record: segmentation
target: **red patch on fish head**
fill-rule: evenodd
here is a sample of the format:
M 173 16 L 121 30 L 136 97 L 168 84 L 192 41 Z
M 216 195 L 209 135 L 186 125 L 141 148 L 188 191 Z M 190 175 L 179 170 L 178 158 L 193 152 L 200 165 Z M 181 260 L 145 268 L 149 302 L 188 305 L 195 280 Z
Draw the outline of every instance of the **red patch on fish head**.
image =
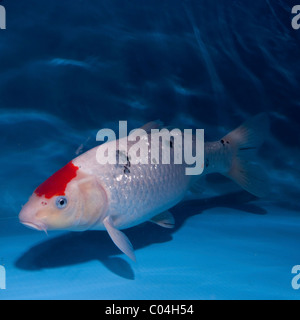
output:
M 65 191 L 68 184 L 71 180 L 77 176 L 77 171 L 80 169 L 71 162 L 59 170 L 49 178 L 43 183 L 35 190 L 35 194 L 40 197 L 45 196 L 45 198 L 49 199 L 53 197 L 54 196 L 65 195 Z

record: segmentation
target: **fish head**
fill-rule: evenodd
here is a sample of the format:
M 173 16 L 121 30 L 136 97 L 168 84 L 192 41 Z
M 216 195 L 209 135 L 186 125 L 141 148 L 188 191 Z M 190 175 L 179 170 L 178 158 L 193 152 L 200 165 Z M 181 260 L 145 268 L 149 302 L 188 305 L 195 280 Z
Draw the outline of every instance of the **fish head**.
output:
M 37 230 L 41 230 L 47 232 L 47 230 L 62 230 L 83 231 L 88 229 L 92 226 L 96 224 L 99 219 L 104 215 L 107 209 L 107 198 L 105 190 L 93 175 L 82 172 L 79 167 L 75 166 L 71 162 L 61 169 L 48 179 L 36 189 L 28 201 L 23 207 L 19 215 L 20 222 L 26 226 Z

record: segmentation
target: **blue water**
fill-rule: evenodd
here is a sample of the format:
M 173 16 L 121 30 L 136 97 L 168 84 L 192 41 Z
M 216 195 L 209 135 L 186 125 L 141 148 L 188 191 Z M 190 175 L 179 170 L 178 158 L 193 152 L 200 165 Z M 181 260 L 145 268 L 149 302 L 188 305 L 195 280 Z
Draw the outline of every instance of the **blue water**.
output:
M 6 290 L 0 290 L 0 299 L 300 299 L 300 291 L 292 288 L 292 266 L 300 264 L 299 146 L 300 100 L 300 32 L 291 28 L 291 8 L 298 2 L 282 0 L 249 1 L 173 0 L 47 1 L 29 0 L 21 2 L 2 0 L 7 12 L 7 30 L 0 30 L 0 141 L 1 145 L 0 170 L 0 264 L 6 268 Z M 189 128 L 204 128 L 207 140 L 216 140 L 254 114 L 268 112 L 271 122 L 271 134 L 258 154 L 271 179 L 273 189 L 267 198 L 256 199 L 225 179 L 214 176 L 208 178 L 207 188 L 200 199 L 181 203 L 171 210 L 176 220 L 176 229 L 169 230 L 147 223 L 125 231 L 135 248 L 137 263 L 132 262 L 116 248 L 105 232 L 49 232 L 48 236 L 20 225 L 17 218 L 21 207 L 39 184 L 73 158 L 81 146 L 83 152 L 96 145 L 95 137 L 98 130 L 105 127 L 116 129 L 119 120 L 126 120 L 132 129 L 159 118 L 166 124 Z

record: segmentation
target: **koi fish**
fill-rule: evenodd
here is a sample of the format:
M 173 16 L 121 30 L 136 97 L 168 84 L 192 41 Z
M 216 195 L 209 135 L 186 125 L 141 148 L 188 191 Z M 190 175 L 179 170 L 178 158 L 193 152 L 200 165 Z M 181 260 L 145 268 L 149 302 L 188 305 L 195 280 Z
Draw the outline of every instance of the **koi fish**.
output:
M 185 174 L 185 164 L 150 164 L 131 164 L 129 158 L 126 165 L 104 164 L 100 165 L 96 158 L 97 147 L 80 155 L 51 176 L 37 188 L 22 209 L 19 216 L 20 222 L 26 226 L 38 230 L 69 230 L 74 231 L 97 230 L 106 230 L 117 247 L 131 259 L 135 261 L 135 255 L 131 242 L 122 230 L 150 221 L 166 228 L 173 228 L 176 220 L 168 210 L 184 199 L 188 190 L 195 190 L 200 180 L 199 176 L 190 176 Z M 269 124 L 267 114 L 258 114 L 216 142 L 206 142 L 204 146 L 204 167 L 201 176 L 212 173 L 220 173 L 230 178 L 248 192 L 258 197 L 264 197 L 268 191 L 268 181 L 265 171 L 257 164 L 252 161 L 254 153 L 261 146 L 268 131 Z M 157 128 L 158 124 L 153 122 L 144 126 L 147 130 L 147 135 L 151 135 L 151 128 Z

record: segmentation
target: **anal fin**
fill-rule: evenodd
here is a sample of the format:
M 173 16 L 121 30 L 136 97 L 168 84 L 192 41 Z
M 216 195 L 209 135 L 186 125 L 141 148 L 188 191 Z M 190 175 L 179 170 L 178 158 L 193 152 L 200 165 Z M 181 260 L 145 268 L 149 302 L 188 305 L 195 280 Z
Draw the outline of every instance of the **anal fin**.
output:
M 169 211 L 165 211 L 165 212 L 159 214 L 153 217 L 150 221 L 162 227 L 167 228 L 174 228 L 175 224 L 175 220 L 173 216 Z
M 126 235 L 121 231 L 117 229 L 113 226 L 113 222 L 111 218 L 112 217 L 106 217 L 103 222 L 106 229 L 108 233 L 112 240 L 118 248 L 132 260 L 135 262 L 136 260 L 133 247 L 130 241 Z

